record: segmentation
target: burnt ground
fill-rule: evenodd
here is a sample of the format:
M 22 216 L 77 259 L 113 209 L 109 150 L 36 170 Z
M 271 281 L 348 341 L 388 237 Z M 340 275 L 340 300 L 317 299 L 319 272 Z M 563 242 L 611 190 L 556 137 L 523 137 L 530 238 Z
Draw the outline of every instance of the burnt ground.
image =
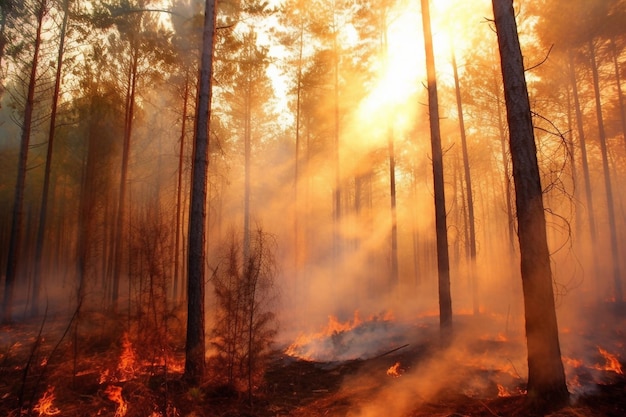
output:
M 83 325 L 81 333 L 67 326 L 67 318 L 50 320 L 43 326 L 39 323 L 22 323 L 2 327 L 0 334 L 0 416 L 12 417 L 57 415 L 71 417 L 87 416 L 144 417 L 173 416 L 187 417 L 284 416 L 324 416 L 351 417 L 396 416 L 411 417 L 434 416 L 460 417 L 467 416 L 517 416 L 540 415 L 581 417 L 626 416 L 626 376 L 610 370 L 597 370 L 581 366 L 567 376 L 582 383 L 585 389 L 577 389 L 569 405 L 556 410 L 531 411 L 527 406 L 523 379 L 510 370 L 483 366 L 481 361 L 464 360 L 463 356 L 492 358 L 500 354 L 504 357 L 515 354 L 520 347 L 507 340 L 478 340 L 471 343 L 460 357 L 441 356 L 436 344 L 429 340 L 413 345 L 398 345 L 369 359 L 335 362 L 315 362 L 296 359 L 278 351 L 271 356 L 262 387 L 256 392 L 251 405 L 246 396 L 210 382 L 198 387 L 187 386 L 181 379 L 182 346 L 172 343 L 172 359 L 167 363 L 147 360 L 150 344 L 136 343 L 133 348 L 135 364 L 120 365 L 126 342 L 119 335 L 118 323 L 99 316 L 96 325 Z M 397 363 L 397 375 L 389 375 L 388 370 Z M 624 369 L 624 352 L 616 352 Z

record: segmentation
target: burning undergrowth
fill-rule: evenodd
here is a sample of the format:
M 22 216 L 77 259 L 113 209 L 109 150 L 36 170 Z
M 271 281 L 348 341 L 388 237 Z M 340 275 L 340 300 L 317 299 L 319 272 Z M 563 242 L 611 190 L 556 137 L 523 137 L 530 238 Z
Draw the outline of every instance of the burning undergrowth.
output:
M 354 315 L 353 319 L 343 322 L 339 320 L 334 316 L 330 316 L 328 324 L 322 331 L 310 334 L 301 334 L 296 339 L 286 350 L 286 354 L 293 357 L 316 362 L 340 362 L 358 359 L 368 359 L 415 341 L 412 337 L 415 332 L 414 326 L 406 325 L 395 321 L 391 312 L 372 316 L 366 320 L 362 320 L 358 311 Z

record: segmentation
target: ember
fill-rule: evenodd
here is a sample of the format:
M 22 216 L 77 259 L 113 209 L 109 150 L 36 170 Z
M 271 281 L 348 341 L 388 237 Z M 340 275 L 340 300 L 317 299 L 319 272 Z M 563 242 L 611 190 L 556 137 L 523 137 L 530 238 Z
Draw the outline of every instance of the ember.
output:
M 403 369 L 400 368 L 400 362 L 397 362 L 389 368 L 386 372 L 388 376 L 395 377 L 399 377 L 403 373 Z
M 61 411 L 53 405 L 53 401 L 55 400 L 54 387 L 49 387 L 48 389 L 42 396 L 37 403 L 33 408 L 33 411 L 37 412 L 39 416 L 48 416 L 57 415 L 61 413 Z

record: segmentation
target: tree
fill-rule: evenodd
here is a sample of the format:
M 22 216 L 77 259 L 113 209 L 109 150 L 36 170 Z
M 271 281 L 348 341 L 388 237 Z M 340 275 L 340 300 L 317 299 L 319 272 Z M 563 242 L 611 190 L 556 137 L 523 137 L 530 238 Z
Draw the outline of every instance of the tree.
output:
M 439 298 L 440 326 L 444 343 L 448 343 L 452 327 L 452 306 L 450 288 L 450 275 L 445 198 L 443 162 L 443 153 L 441 145 L 441 137 L 439 121 L 438 98 L 435 66 L 429 8 L 429 0 L 421 0 L 422 18 L 425 45 L 428 87 L 428 104 L 430 124 L 433 175 L 435 206 L 436 226 L 437 255 Z
M 187 293 L 187 311 L 186 354 L 184 378 L 191 383 L 197 384 L 203 379 L 205 371 L 205 327 L 204 306 L 205 284 L 205 259 L 207 175 L 208 163 L 208 132 L 210 116 L 212 70 L 214 43 L 216 24 L 216 0 L 206 0 L 204 17 L 198 100 L 196 111 L 196 122 L 194 138 L 194 151 L 192 173 L 191 200 L 189 219 L 188 250 L 187 266 L 188 270 Z
M 23 120 L 16 186 L 14 196 L 13 211 L 5 285 L 3 305 L 3 323 L 12 321 L 13 295 L 18 263 L 20 259 L 20 249 L 22 234 L 22 228 L 23 206 L 28 154 L 31 133 L 33 114 L 35 103 L 35 92 L 37 80 L 37 70 L 39 62 L 39 56 L 42 39 L 41 35 L 44 17 L 47 11 L 47 0 L 38 0 L 36 11 L 36 36 L 34 42 L 34 47 Z
M 63 5 L 63 18 L 60 30 L 60 35 L 57 59 L 55 79 L 49 129 L 43 188 L 36 245 L 35 262 L 35 268 L 33 282 L 33 292 L 31 310 L 33 316 L 38 314 L 41 279 L 41 272 L 45 230 L 47 221 L 47 217 L 50 181 L 50 174 L 51 168 L 56 125 L 56 121 L 60 90 L 63 64 L 63 57 L 65 46 L 65 39 L 69 13 L 69 0 L 64 0 Z
M 547 242 L 545 217 L 533 126 L 521 50 L 512 0 L 492 0 L 499 47 L 506 103 L 515 190 L 525 314 L 525 322 L 528 352 L 528 396 L 532 404 L 539 407 L 560 406 L 566 403 L 568 395 L 561 356 L 550 265 L 550 256 Z
M 273 283 L 276 272 L 276 265 L 274 257 L 275 243 L 269 236 L 258 228 L 250 237 L 248 259 L 244 258 L 243 250 L 233 232 L 230 243 L 224 246 L 226 250 L 221 263 L 217 268 L 213 280 L 214 288 L 218 306 L 216 323 L 213 331 L 215 338 L 214 344 L 218 351 L 217 365 L 230 388 L 237 390 L 246 390 L 251 401 L 254 388 L 262 377 L 268 353 L 268 348 L 272 343 L 276 333 L 275 316 L 271 309 L 275 297 Z
M 475 274 L 476 252 L 475 220 L 474 215 L 474 208 L 472 184 L 470 172 L 470 167 L 465 126 L 464 119 L 460 85 L 456 60 L 454 52 L 452 50 L 452 62 L 456 96 L 457 106 L 457 111 L 459 119 L 459 126 L 461 137 L 465 187 L 466 185 L 467 200 L 469 239 L 470 273 L 470 277 L 472 289 L 474 315 L 479 313 L 479 307 L 477 289 L 477 278 Z

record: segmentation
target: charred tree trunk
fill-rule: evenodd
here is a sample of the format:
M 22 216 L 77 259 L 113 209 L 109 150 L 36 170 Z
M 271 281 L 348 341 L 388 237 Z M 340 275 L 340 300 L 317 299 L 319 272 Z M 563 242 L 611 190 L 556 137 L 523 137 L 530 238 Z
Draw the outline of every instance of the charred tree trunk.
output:
M 32 123 L 35 100 L 34 99 L 37 80 L 37 70 L 42 39 L 41 35 L 42 31 L 43 19 L 46 13 L 46 0 L 40 0 L 37 12 L 37 24 L 33 55 L 24 113 L 16 183 L 14 197 L 11 228 L 8 252 L 8 256 L 3 304 L 2 321 L 9 324 L 12 320 L 14 288 L 18 265 L 20 260 L 20 254 L 22 241 L 23 205 L 27 165 L 28 152 L 31 134 Z
M 442 342 L 447 343 L 451 337 L 452 325 L 452 307 L 450 285 L 450 275 L 445 198 L 443 156 L 439 119 L 437 86 L 429 7 L 429 0 L 421 0 L 422 18 L 425 45 L 428 88 L 428 101 L 432 155 L 436 227 L 438 277 L 439 297 L 440 326 L 442 335 Z
M 508 120 L 518 223 L 518 235 L 521 257 L 521 270 L 524 299 L 528 358 L 528 396 L 533 405 L 538 407 L 561 406 L 567 402 L 568 395 L 561 355 L 550 265 L 550 256 L 547 241 L 545 216 L 530 106 L 512 0 L 493 0 L 493 9 L 500 53 Z
M 210 116 L 211 96 L 211 85 L 216 13 L 216 0 L 206 0 L 203 33 L 203 42 L 200 69 L 200 78 L 196 118 L 191 197 L 188 239 L 188 283 L 187 287 L 188 307 L 186 341 L 186 354 L 184 378 L 191 383 L 198 384 L 204 378 L 205 370 L 205 319 L 204 314 L 205 272 L 206 205 L 208 174 L 208 133 Z

